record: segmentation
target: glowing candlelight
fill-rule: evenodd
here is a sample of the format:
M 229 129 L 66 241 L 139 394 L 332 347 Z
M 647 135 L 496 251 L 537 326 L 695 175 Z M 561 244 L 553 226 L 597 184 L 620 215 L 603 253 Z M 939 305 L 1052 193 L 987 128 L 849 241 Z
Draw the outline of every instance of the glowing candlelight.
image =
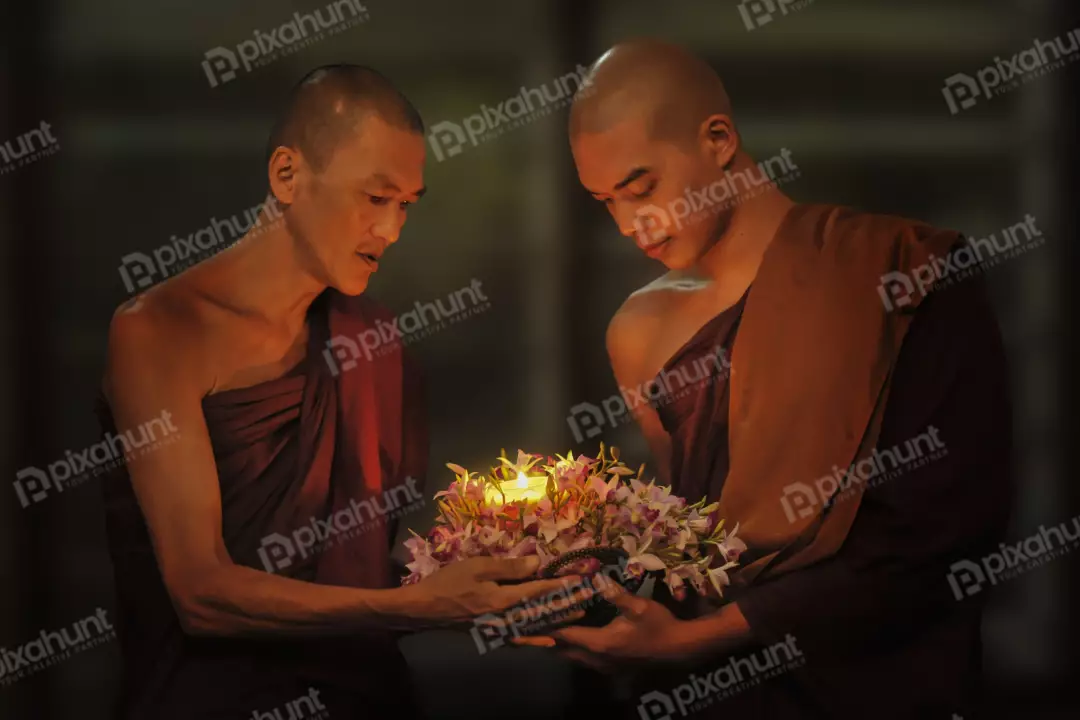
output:
M 497 487 L 490 485 L 485 488 L 485 500 L 490 504 L 509 503 L 519 501 L 535 502 L 545 497 L 548 478 L 544 476 L 527 476 L 520 470 L 515 481 L 502 483 Z

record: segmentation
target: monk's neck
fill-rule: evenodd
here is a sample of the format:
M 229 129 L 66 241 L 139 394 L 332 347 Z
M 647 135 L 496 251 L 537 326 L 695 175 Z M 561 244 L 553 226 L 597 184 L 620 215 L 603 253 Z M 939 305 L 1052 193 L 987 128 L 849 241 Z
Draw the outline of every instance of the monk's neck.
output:
M 308 269 L 312 263 L 305 257 L 283 221 L 272 224 L 260 233 L 246 235 L 233 246 L 213 258 L 213 265 L 204 280 L 205 289 L 218 300 L 246 314 L 258 315 L 275 324 L 290 326 L 302 321 L 310 305 L 328 286 Z
M 735 207 L 728 223 L 718 240 L 696 265 L 695 272 L 703 278 L 707 278 L 718 286 L 732 288 L 746 288 L 753 282 L 766 250 L 774 238 L 788 212 L 796 203 L 774 187 L 761 195 Z

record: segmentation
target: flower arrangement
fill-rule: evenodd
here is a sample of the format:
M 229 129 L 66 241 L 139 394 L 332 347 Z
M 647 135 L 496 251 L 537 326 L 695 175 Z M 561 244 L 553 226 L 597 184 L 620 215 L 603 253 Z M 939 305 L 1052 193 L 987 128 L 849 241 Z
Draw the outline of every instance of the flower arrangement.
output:
M 733 567 L 746 545 L 736 537 L 737 527 L 730 534 L 723 529 L 723 521 L 714 518 L 717 503 L 706 505 L 705 499 L 691 505 L 662 486 L 642 480 L 644 465 L 636 473 L 619 461 L 617 448 L 605 449 L 602 443 L 597 458 L 570 454 L 553 458 L 519 451 L 516 461 L 507 458 L 505 451 L 487 475 L 474 474 L 455 464 L 446 465 L 457 474 L 455 483 L 435 496 L 440 512 L 427 536 L 415 534 L 405 543 L 412 557 L 404 583 L 415 583 L 450 562 L 476 556 L 514 557 L 538 554 L 544 566 L 568 554 L 593 548 L 617 548 L 628 554 L 624 576 L 641 579 L 648 572 L 658 572 L 676 599 L 685 598 L 688 585 L 704 595 L 722 596 L 722 588 L 730 582 L 726 571 Z M 597 569 L 578 565 L 573 571 L 587 573 Z

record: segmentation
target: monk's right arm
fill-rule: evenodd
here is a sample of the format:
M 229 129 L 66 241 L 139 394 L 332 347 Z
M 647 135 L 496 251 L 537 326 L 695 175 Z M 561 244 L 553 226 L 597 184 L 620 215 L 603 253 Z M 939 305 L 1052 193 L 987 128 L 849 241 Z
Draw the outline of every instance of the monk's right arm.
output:
M 634 316 L 622 310 L 611 319 L 606 335 L 606 344 L 610 362 L 621 393 L 624 388 L 641 388 L 656 376 L 647 365 L 646 333 L 641 333 Z M 656 466 L 656 474 L 662 484 L 670 484 L 671 442 L 670 437 L 663 427 L 656 410 L 645 402 L 630 409 L 647 442 Z
M 524 578 L 536 572 L 536 557 L 513 560 L 477 559 L 451 565 L 418 584 L 392 589 L 360 589 L 303 582 L 234 564 L 223 542 L 220 492 L 213 452 L 200 401 L 204 391 L 198 370 L 200 357 L 182 340 L 183 332 L 166 337 L 138 312 L 115 318 L 110 333 L 106 388 L 118 432 L 162 416 L 175 426 L 177 440 L 145 454 L 126 458 L 131 482 L 151 537 L 160 573 L 185 632 L 200 635 L 315 635 L 368 628 L 401 629 L 463 621 L 484 613 L 499 612 L 534 594 L 548 593 L 562 585 L 557 581 L 537 581 L 511 587 L 498 585 L 495 580 Z

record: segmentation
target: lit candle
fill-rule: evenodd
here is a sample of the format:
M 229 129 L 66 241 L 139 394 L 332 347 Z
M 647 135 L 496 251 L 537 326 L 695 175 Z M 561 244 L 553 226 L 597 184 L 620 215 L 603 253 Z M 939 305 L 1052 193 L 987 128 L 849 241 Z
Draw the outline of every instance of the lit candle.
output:
M 485 489 L 485 499 L 487 503 L 493 504 L 509 503 L 519 501 L 535 502 L 545 497 L 548 478 L 544 476 L 528 476 L 519 471 L 516 480 L 501 483 L 497 489 L 494 485 L 488 485 Z

